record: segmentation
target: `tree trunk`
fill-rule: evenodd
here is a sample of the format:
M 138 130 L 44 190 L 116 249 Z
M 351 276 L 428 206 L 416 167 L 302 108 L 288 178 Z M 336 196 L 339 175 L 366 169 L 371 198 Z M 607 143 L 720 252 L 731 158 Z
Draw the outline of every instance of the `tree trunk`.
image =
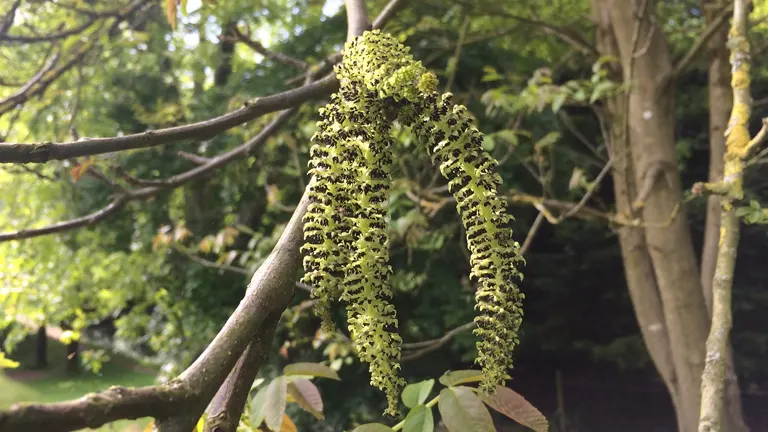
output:
M 710 154 L 708 182 L 714 183 L 722 180 L 724 167 L 725 138 L 724 133 L 727 127 L 732 103 L 732 91 L 730 85 L 730 75 L 729 52 L 727 47 L 728 27 L 724 24 L 710 39 L 707 44 L 708 66 L 709 145 Z M 721 207 L 719 198 L 711 195 L 708 199 L 701 263 L 701 282 L 709 317 L 712 312 L 712 282 L 714 275 L 720 235 L 720 227 Z M 729 347 L 726 368 L 725 430 L 729 432 L 743 432 L 749 430 L 744 421 L 741 400 L 740 390 L 733 362 L 733 352 Z M 702 0 L 702 7 L 707 25 L 711 25 L 726 2 L 722 0 Z
M 79 373 L 79 341 L 73 341 L 68 343 L 66 347 L 66 373 L 70 375 L 75 375 Z
M 48 354 L 47 350 L 48 346 L 47 330 L 45 325 L 41 325 L 38 329 L 36 336 L 36 352 L 35 359 L 36 357 L 35 366 L 38 369 L 45 369 L 48 364 Z
M 679 431 L 690 432 L 697 430 L 705 344 L 709 321 L 687 219 L 681 202 L 682 190 L 675 149 L 675 96 L 673 84 L 669 78 L 673 65 L 661 28 L 654 28 L 654 0 L 593 0 L 596 21 L 607 39 L 611 35 L 613 44 L 602 42 L 598 48 L 601 55 L 618 55 L 624 82 L 629 83 L 628 99 L 617 98 L 618 103 L 608 105 L 610 129 L 627 133 L 612 133 L 616 142 L 612 143 L 614 163 L 621 162 L 613 170 L 617 206 L 620 212 L 631 213 L 630 203 L 636 202 L 643 224 L 640 228 L 622 228 L 619 236 L 630 291 L 642 331 L 652 357 L 670 392 L 676 411 Z
M 669 393 L 678 416 L 678 424 L 682 424 L 681 413 L 676 374 L 670 351 L 670 346 L 665 317 L 653 267 L 642 228 L 624 226 L 618 228 L 618 237 L 623 260 L 624 270 L 630 296 L 641 333 L 649 354 Z M 617 213 L 628 216 L 632 215 L 631 200 L 637 193 L 627 136 L 626 117 L 626 95 L 620 95 L 608 100 L 603 120 L 608 127 L 609 136 L 604 137 L 613 159 L 612 174 Z M 598 0 L 593 2 L 593 18 L 596 24 L 596 45 L 601 54 L 619 57 L 618 47 L 611 27 L 610 6 L 607 1 Z M 615 79 L 622 80 L 619 72 Z

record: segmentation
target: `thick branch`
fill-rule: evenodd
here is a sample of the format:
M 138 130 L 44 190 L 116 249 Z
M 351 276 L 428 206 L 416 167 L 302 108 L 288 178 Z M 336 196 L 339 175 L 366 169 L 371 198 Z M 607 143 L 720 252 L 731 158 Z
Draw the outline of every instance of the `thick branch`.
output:
M 187 139 L 206 139 L 266 114 L 292 107 L 304 102 L 327 96 L 338 88 L 338 82 L 334 76 L 328 76 L 318 81 L 295 89 L 272 95 L 258 98 L 245 104 L 242 108 L 218 117 L 191 124 L 118 137 L 82 139 L 74 142 L 56 143 L 49 142 L 28 144 L 16 143 L 0 143 L 0 163 L 13 162 L 30 163 L 34 162 L 39 163 L 76 157 L 102 154 L 127 150 L 151 147 Z
M 364 0 L 345 0 L 346 13 L 347 17 L 347 41 L 350 41 L 363 34 L 364 31 L 371 29 L 371 24 L 366 9 Z
M 194 388 L 205 387 L 201 392 L 197 405 L 187 407 L 184 413 L 158 422 L 160 432 L 186 432 L 192 429 L 195 423 L 228 375 L 248 345 L 261 328 L 266 318 L 274 313 L 280 314 L 288 305 L 293 296 L 295 278 L 301 263 L 300 247 L 303 242 L 302 220 L 309 202 L 309 195 L 305 192 L 296 210 L 271 254 L 253 276 L 245 297 L 224 326 L 204 352 L 179 378 Z
M 227 378 L 213 399 L 207 411 L 208 415 L 204 431 L 209 432 L 236 432 L 251 386 L 255 379 L 261 366 L 268 357 L 275 331 L 281 314 L 274 314 L 263 324 L 255 338 L 248 346 Z
M 156 386 L 131 389 L 131 388 L 114 387 L 101 392 L 87 395 L 77 400 L 48 404 L 16 404 L 6 411 L 0 411 L 0 432 L 36 431 L 63 432 L 89 428 L 97 428 L 107 423 L 122 419 L 135 419 L 143 417 L 162 417 L 174 412 L 183 411 L 185 403 L 194 396 L 192 390 L 180 382 L 173 381 L 167 384 Z

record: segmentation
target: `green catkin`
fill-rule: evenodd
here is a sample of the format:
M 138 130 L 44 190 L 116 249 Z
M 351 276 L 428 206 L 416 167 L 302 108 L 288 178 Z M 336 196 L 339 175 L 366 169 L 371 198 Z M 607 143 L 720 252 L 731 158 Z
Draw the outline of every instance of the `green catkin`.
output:
M 395 118 L 412 127 L 416 136 L 426 147 L 434 163 L 448 181 L 464 226 L 470 252 L 471 278 L 480 284 L 476 293 L 478 362 L 485 373 L 481 389 L 490 394 L 508 378 L 507 371 L 512 365 L 510 352 L 518 342 L 517 334 L 522 318 L 521 302 L 523 298 L 515 283 L 522 277 L 516 268 L 522 261 L 517 243 L 512 240 L 509 225 L 513 218 L 506 214 L 506 202 L 495 193 L 501 179 L 495 171 L 497 162 L 481 148 L 482 135 L 473 124 L 465 106 L 452 104 L 450 94 L 439 96 L 436 91 L 437 79 L 409 54 L 409 49 L 390 36 L 375 29 L 344 45 L 343 60 L 335 69 L 341 88 L 320 112 L 321 116 L 310 150 L 310 203 L 304 221 L 304 282 L 313 285 L 313 295 L 317 300 L 316 313 L 323 318 L 323 328 L 332 329 L 330 310 L 332 302 L 341 300 L 347 304 L 348 327 L 360 359 L 369 364 L 372 385 L 384 391 L 388 398 L 387 414 L 396 415 L 399 391 L 405 383 L 399 376 L 400 344 L 395 308 L 391 303 L 387 202 L 391 180 L 392 148 L 391 124 Z
M 478 355 L 476 361 L 483 369 L 484 379 L 480 387 L 485 393 L 494 394 L 497 385 L 502 385 L 509 376 L 507 372 L 512 366 L 511 352 L 518 343 L 517 335 L 522 319 L 522 301 L 524 297 L 515 284 L 523 276 L 515 269 L 523 262 L 518 243 L 512 241 L 510 223 L 514 220 L 506 212 L 506 202 L 497 195 L 496 189 L 502 182 L 495 170 L 497 162 L 482 149 L 483 136 L 473 124 L 464 106 L 452 104 L 450 92 L 439 97 L 435 92 L 424 96 L 423 114 L 416 118 L 413 129 L 419 140 L 425 144 L 433 162 L 449 182 L 449 190 L 456 199 L 458 211 L 461 215 L 470 254 L 471 278 L 480 284 L 475 295 L 478 315 L 475 319 L 478 328 L 473 332 L 482 339 L 477 343 Z

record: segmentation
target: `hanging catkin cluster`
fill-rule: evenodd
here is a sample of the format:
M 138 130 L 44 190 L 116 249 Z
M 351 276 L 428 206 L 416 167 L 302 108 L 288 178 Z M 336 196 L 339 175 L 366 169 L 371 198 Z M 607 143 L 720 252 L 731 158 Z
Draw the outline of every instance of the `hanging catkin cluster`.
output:
M 456 199 L 466 232 L 472 267 L 471 278 L 480 284 L 476 294 L 478 349 L 477 362 L 482 366 L 484 375 L 483 390 L 490 393 L 506 379 L 522 316 L 521 295 L 515 282 L 521 276 L 515 268 L 521 261 L 518 244 L 512 240 L 505 202 L 495 192 L 502 179 L 495 173 L 496 161 L 482 149 L 482 135 L 473 124 L 464 106 L 452 104 L 450 94 L 438 96 L 436 78 L 408 54 L 409 50 L 389 35 L 370 30 L 345 46 L 342 63 L 335 68 L 341 88 L 320 112 L 321 118 L 310 149 L 310 202 L 304 221 L 304 282 L 314 286 L 313 295 L 318 301 L 316 309 L 326 329 L 333 328 L 329 310 L 333 301 L 342 300 L 347 304 L 348 325 L 360 359 L 370 364 L 371 384 L 387 393 L 389 404 L 387 414 L 396 414 L 399 390 L 405 382 L 398 375 L 401 343 L 394 306 L 389 301 L 392 295 L 388 282 L 392 271 L 389 264 L 387 210 L 392 160 L 391 122 L 396 118 L 412 128 L 417 138 L 427 149 L 434 163 L 449 182 L 449 189 Z

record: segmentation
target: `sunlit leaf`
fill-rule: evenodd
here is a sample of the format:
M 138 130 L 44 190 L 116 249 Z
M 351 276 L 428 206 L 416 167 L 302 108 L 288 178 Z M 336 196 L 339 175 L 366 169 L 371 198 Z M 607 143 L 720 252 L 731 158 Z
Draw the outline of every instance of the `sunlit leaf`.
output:
M 262 384 L 265 380 L 264 378 L 256 378 L 252 384 L 251 386 L 251 390 L 255 389 L 256 388 Z
M 351 432 L 392 432 L 393 429 L 383 424 L 379 423 L 369 423 L 357 427 Z
M 59 338 L 60 341 L 65 344 L 69 344 L 80 339 L 80 334 L 78 331 L 66 330 L 61 333 L 61 334 Z
M 408 385 L 403 389 L 401 397 L 404 403 L 408 408 L 413 408 L 425 402 L 434 385 L 434 379 L 431 379 Z
M 474 392 L 471 388 L 460 386 L 446 388 L 441 391 L 438 406 L 442 419 L 449 432 L 495 432 L 493 421 L 489 412 L 483 403 Z
M 411 410 L 406 417 L 403 427 L 403 432 L 432 432 L 434 429 L 434 420 L 431 408 L 428 408 L 424 405 L 418 405 Z
M 295 363 L 286 366 L 283 371 L 285 375 L 307 375 L 315 377 L 319 377 L 328 378 L 336 380 L 340 380 L 340 378 L 334 370 L 327 366 L 317 363 Z
M 12 360 L 5 357 L 5 352 L 4 354 L 1 350 L 0 353 L 0 370 L 3 369 L 10 369 L 19 367 L 20 363 Z
M 482 372 L 478 370 L 460 370 L 456 371 L 449 371 L 445 373 L 439 378 L 439 382 L 445 386 L 449 387 L 462 384 L 482 381 L 483 377 Z
M 562 90 L 553 98 L 552 105 L 552 111 L 556 113 L 557 113 L 565 102 L 568 96 L 568 95 L 567 91 Z
M 546 417 L 537 409 L 518 393 L 506 387 L 497 386 L 497 390 L 494 396 L 479 395 L 480 399 L 490 407 L 520 424 L 530 428 L 537 432 L 547 432 L 549 427 Z

